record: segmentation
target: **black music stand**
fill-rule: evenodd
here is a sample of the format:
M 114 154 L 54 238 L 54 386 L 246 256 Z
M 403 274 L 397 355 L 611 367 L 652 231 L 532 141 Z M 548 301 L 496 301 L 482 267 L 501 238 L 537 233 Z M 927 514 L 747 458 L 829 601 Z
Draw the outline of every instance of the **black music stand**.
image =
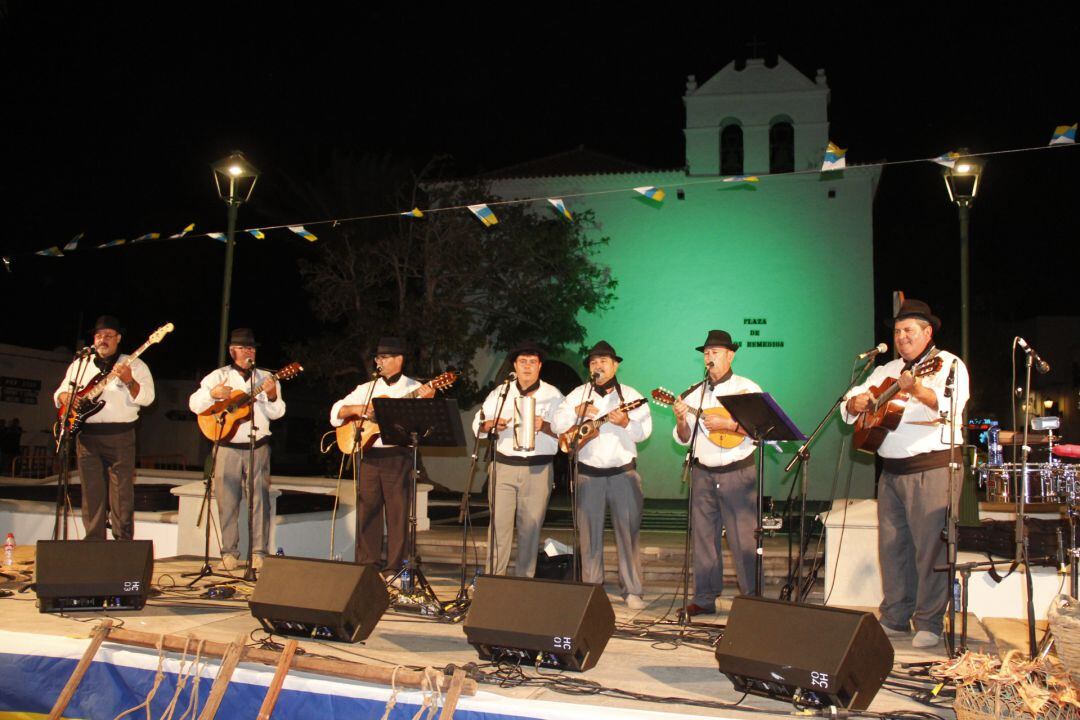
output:
M 416 550 L 416 489 L 420 477 L 418 447 L 463 447 L 467 444 L 456 400 L 441 398 L 411 399 L 401 398 L 373 398 L 372 403 L 379 423 L 382 441 L 387 445 L 407 446 L 412 449 L 413 464 L 407 538 L 407 557 L 403 564 L 387 582 L 393 607 L 429 616 L 442 617 L 446 609 L 437 597 L 422 572 Z M 400 578 L 400 589 L 393 585 Z
M 757 445 L 757 524 L 755 530 L 756 544 L 754 596 L 762 597 L 764 581 L 763 572 L 763 541 L 764 531 L 762 526 L 764 469 L 764 446 L 765 442 L 806 441 L 805 436 L 768 393 L 749 393 L 745 394 L 721 396 L 718 400 Z

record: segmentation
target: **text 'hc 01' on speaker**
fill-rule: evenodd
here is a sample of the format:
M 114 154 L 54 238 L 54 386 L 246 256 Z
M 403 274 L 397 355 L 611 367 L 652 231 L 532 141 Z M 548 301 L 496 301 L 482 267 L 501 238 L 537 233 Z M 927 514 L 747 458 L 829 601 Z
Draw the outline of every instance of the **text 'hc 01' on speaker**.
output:
M 153 543 L 149 540 L 43 540 L 37 542 L 35 573 L 35 586 L 40 613 L 117 610 L 140 610 L 144 607 L 152 578 L 153 564 Z
M 356 642 L 367 638 L 389 605 L 389 596 L 378 570 L 374 566 L 332 561 L 267 555 L 249 603 L 250 611 L 268 633 L 350 642 Z
M 595 666 L 614 631 L 614 612 L 602 586 L 591 584 L 484 575 L 480 577 L 464 626 L 466 638 L 477 650 L 481 659 L 535 665 L 539 659 L 539 665 L 566 670 L 584 671 Z
M 892 669 L 894 656 L 892 645 L 874 615 L 865 612 L 737 596 L 733 601 L 725 632 L 715 652 L 720 671 L 729 678 L 737 691 L 784 700 L 819 708 L 830 706 L 859 710 L 866 709 Z

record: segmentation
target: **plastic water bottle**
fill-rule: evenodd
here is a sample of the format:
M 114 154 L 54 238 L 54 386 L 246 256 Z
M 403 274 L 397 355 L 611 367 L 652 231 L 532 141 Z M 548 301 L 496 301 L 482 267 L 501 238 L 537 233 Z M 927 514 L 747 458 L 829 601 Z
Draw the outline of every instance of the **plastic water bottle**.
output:
M 4 564 L 9 567 L 13 565 L 14 553 L 16 546 L 15 538 L 13 533 L 8 533 L 5 540 L 4 547 Z
M 285 556 L 284 548 L 279 546 L 277 549 L 276 555 L 279 556 Z

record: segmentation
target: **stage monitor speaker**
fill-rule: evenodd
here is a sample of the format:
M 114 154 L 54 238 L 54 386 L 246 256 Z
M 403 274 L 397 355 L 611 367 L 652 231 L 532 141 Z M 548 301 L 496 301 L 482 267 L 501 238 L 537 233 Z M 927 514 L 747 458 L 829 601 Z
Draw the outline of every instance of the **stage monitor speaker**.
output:
M 151 582 L 153 567 L 153 543 L 149 540 L 75 540 L 37 541 L 35 586 L 40 613 L 90 611 L 140 610 L 144 607 Z
M 374 566 L 343 562 L 267 555 L 249 603 L 250 611 L 266 631 L 276 634 L 350 642 L 357 642 L 368 637 L 389 605 L 389 596 L 382 578 Z
M 614 631 L 614 612 L 602 586 L 592 584 L 485 575 L 480 577 L 463 627 L 467 640 L 476 648 L 481 659 L 533 665 L 537 664 L 565 670 L 585 671 L 595 666 Z
M 715 653 L 720 669 L 733 683 L 737 691 L 789 701 L 816 708 L 832 706 L 858 710 L 866 709 L 892 669 L 894 656 L 893 648 L 878 621 L 872 613 L 746 597 L 735 597 L 725 631 Z

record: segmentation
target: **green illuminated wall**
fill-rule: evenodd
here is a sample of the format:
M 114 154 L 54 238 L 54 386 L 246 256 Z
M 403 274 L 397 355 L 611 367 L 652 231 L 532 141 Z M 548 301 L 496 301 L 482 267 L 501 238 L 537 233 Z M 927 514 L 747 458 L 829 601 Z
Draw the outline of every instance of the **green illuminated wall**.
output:
M 619 281 L 616 304 L 603 315 L 584 317 L 589 344 L 606 338 L 625 359 L 619 371 L 620 380 L 645 394 L 660 384 L 679 393 L 702 377 L 702 355 L 693 349 L 702 343 L 710 328 L 727 329 L 742 345 L 734 364 L 735 372 L 755 380 L 778 401 L 804 432 L 809 433 L 844 389 L 856 354 L 874 345 L 882 335 L 873 327 L 872 206 L 877 170 L 849 168 L 844 176 L 823 180 L 817 174 L 764 177 L 755 191 L 719 189 L 730 186 L 673 173 L 503 180 L 493 190 L 502 197 L 539 197 L 652 184 L 663 187 L 668 197 L 658 208 L 636 200 L 631 193 L 616 193 L 566 200 L 572 211 L 593 210 L 610 245 L 601 258 Z M 814 447 L 810 478 L 810 498 L 873 495 L 873 466 L 869 456 L 855 461 L 849 449 L 844 453 L 840 489 L 832 491 L 841 437 L 850 435 L 835 419 Z M 649 497 L 670 498 L 684 495 L 680 479 L 682 451 L 670 438 L 674 420 L 669 410 L 653 405 L 654 435 L 640 447 L 639 468 Z M 790 456 L 766 451 L 766 494 L 786 496 L 790 481 L 780 472 Z M 853 486 L 845 493 L 842 485 L 853 468 Z M 751 342 L 782 343 L 782 347 L 752 347 Z M 685 188 L 685 200 L 675 197 L 678 187 Z

